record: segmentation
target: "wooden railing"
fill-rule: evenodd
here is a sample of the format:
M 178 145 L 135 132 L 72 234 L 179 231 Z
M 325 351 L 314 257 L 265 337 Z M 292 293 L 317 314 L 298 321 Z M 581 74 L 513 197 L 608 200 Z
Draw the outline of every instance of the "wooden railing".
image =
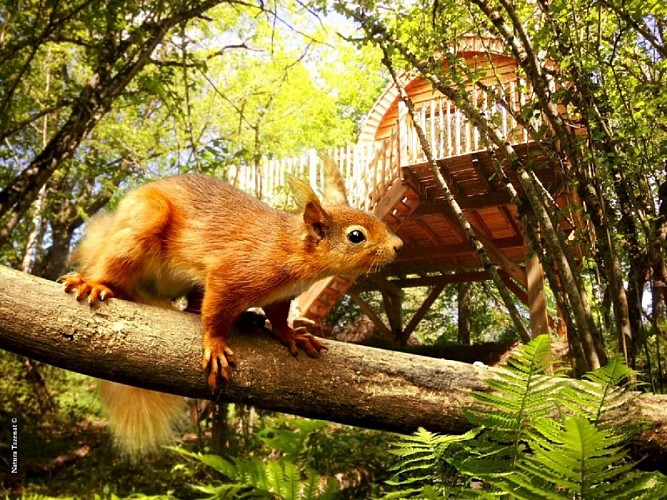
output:
M 442 97 L 431 100 L 417 111 L 416 120 L 425 134 L 435 158 L 442 159 L 469 154 L 480 151 L 487 150 L 489 146 L 479 132 L 462 112 L 457 109 L 454 103 Z M 529 141 L 529 132 L 517 122 L 508 110 L 518 113 L 526 103 L 528 93 L 520 91 L 516 82 L 510 82 L 506 85 L 491 87 L 484 92 L 475 87 L 470 93 L 470 100 L 488 121 L 494 124 L 499 132 L 511 143 L 515 144 Z M 412 165 L 426 162 L 426 157 L 420 143 L 414 123 L 408 119 L 399 119 L 400 154 L 401 166 Z M 531 119 L 531 127 L 539 127 L 539 120 Z
M 391 138 L 372 144 L 360 144 L 338 148 L 325 152 L 333 159 L 345 181 L 349 201 L 351 206 L 370 211 L 390 186 L 401 177 L 396 136 L 392 134 Z M 322 194 L 324 182 L 323 165 L 316 151 L 312 150 L 300 157 L 281 159 L 267 159 L 260 166 L 261 176 L 256 168 L 248 166 L 231 167 L 228 172 L 227 180 L 237 187 L 277 206 L 287 205 L 287 178 L 288 174 L 307 179 L 315 190 Z
M 350 205 L 367 210 L 372 210 L 382 196 L 401 176 L 401 167 L 427 162 L 418 138 L 415 125 L 405 111 L 399 109 L 399 121 L 389 137 L 375 143 L 341 147 L 327 152 L 333 159 L 346 182 Z M 436 160 L 469 154 L 488 149 L 486 141 L 466 117 L 452 102 L 442 97 L 436 97 L 417 110 L 416 120 L 424 131 Z M 231 169 L 228 180 L 240 188 L 276 205 L 284 204 L 287 200 L 286 175 L 290 174 L 309 179 L 313 187 L 321 192 L 323 183 L 322 164 L 315 150 L 298 157 L 285 159 L 267 159 L 261 163 L 261 176 L 255 167 L 244 166 Z M 513 144 L 527 142 L 531 139 L 528 131 L 517 123 L 509 109 L 518 113 L 526 103 L 529 93 L 521 91 L 517 82 L 510 82 L 506 85 L 493 87 L 484 91 L 474 88 L 470 93 L 470 100 L 488 120 L 494 123 L 498 131 Z M 531 119 L 531 126 L 539 127 L 539 119 Z

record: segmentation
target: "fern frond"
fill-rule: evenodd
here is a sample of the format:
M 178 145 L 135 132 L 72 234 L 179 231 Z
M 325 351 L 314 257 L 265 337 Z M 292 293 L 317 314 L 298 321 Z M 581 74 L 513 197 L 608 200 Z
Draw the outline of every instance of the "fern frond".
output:
M 182 448 L 175 446 L 169 446 L 165 448 L 177 453 L 185 457 L 193 459 L 211 468 L 228 478 L 234 477 L 236 474 L 236 467 L 230 462 L 217 455 L 196 453 L 190 452 Z
M 444 460 L 464 477 L 482 479 L 486 491 L 461 489 L 465 484 L 458 475 L 453 481 L 436 474 L 443 461 L 437 451 L 436 440 L 440 437 L 425 432 L 407 439 L 395 451 L 402 461 L 391 483 L 399 489 L 385 498 L 432 498 L 439 498 L 454 491 L 461 496 L 488 496 L 508 494 L 513 498 L 533 499 L 538 498 L 556 499 L 667 498 L 667 478 L 660 473 L 646 474 L 633 471 L 635 464 L 628 460 L 625 445 L 633 432 L 635 416 L 628 406 L 632 398 L 627 392 L 628 382 L 633 375 L 620 358 L 614 358 L 607 366 L 588 375 L 581 382 L 563 384 L 563 380 L 546 374 L 550 367 L 550 354 L 548 338 L 543 336 L 517 350 L 510 360 L 509 367 L 487 382 L 491 392 L 474 394 L 480 406 L 464 411 L 470 421 L 480 426 L 474 439 L 464 441 Z
M 583 417 L 576 416 L 566 418 L 559 433 L 552 424 L 544 426 L 547 419 L 536 422 L 537 433 L 530 441 L 530 447 L 533 453 L 518 461 L 516 474 L 507 476 L 501 484 L 506 492 L 515 495 L 522 491 L 535 495 L 551 495 L 555 487 L 564 492 L 570 497 L 585 498 L 605 498 L 621 489 L 626 481 L 623 476 L 635 465 L 630 463 L 624 463 L 626 452 L 622 446 L 622 440 L 611 431 L 600 429 Z M 546 428 L 548 432 L 540 432 Z
M 631 403 L 637 396 L 628 391 L 629 383 L 636 374 L 634 370 L 626 366 L 622 357 L 618 355 L 610 359 L 609 363 L 603 367 L 586 374 L 583 380 L 563 390 L 561 401 L 562 405 L 569 410 L 570 414 L 583 416 L 603 429 L 611 428 L 615 429 L 616 434 L 627 440 L 640 430 L 641 426 L 637 412 L 631 410 Z
M 508 361 L 508 369 L 498 371 L 498 375 L 486 382 L 493 393 L 472 393 L 480 406 L 463 411 L 469 421 L 484 428 L 481 438 L 471 450 L 472 456 L 461 461 L 464 472 L 479 477 L 484 477 L 492 466 L 498 463 L 503 465 L 493 474 L 504 473 L 513 468 L 515 460 L 523 452 L 527 438 L 531 430 L 532 422 L 554 412 L 556 408 L 554 397 L 562 389 L 558 380 L 544 374 L 551 368 L 551 356 L 549 336 L 541 335 L 516 351 Z M 494 452 L 488 456 L 485 448 Z
M 290 460 L 284 459 L 262 461 L 257 458 L 234 458 L 229 461 L 215 455 L 208 455 L 189 452 L 180 448 L 170 448 L 180 454 L 193 459 L 225 475 L 226 481 L 219 485 L 193 485 L 194 490 L 211 495 L 209 498 L 259 499 L 264 498 L 292 500 L 324 500 L 334 498 L 339 491 L 339 484 L 334 478 L 325 483 L 317 473 L 311 470 L 305 472 L 306 479 L 302 482 L 302 472 L 298 466 Z
M 384 500 L 392 499 L 425 498 L 424 488 L 439 485 L 446 488 L 444 484 L 446 476 L 443 472 L 447 469 L 446 453 L 449 447 L 472 439 L 477 435 L 477 431 L 469 431 L 465 434 L 456 436 L 448 435 L 439 435 L 421 428 L 412 435 L 408 436 L 401 436 L 399 440 L 393 444 L 390 453 L 396 456 L 397 460 L 390 470 L 394 471 L 392 478 L 384 483 L 392 490 L 384 496 Z
M 514 353 L 508 360 L 508 365 L 518 372 L 523 373 L 546 373 L 551 367 L 552 362 L 551 351 L 551 343 L 547 335 L 540 335 Z

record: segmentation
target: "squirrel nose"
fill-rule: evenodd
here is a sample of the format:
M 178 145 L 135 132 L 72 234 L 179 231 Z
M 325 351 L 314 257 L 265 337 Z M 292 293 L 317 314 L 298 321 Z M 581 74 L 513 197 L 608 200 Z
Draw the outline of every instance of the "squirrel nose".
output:
M 401 250 L 403 246 L 403 242 L 399 237 L 395 236 L 394 237 L 393 248 L 395 253 L 397 253 Z

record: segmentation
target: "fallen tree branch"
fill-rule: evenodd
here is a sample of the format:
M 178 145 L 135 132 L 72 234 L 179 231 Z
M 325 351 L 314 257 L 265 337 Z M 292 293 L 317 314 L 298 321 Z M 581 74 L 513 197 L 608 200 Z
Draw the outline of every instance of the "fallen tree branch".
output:
M 232 332 L 229 341 L 237 356 L 238 365 L 229 382 L 224 384 L 213 395 L 200 368 L 202 351 L 200 318 L 195 315 L 113 300 L 92 309 L 63 292 L 60 285 L 0 266 L 0 348 L 87 375 L 195 398 L 240 402 L 272 410 L 355 425 L 408 433 L 421 426 L 437 432 L 458 433 L 471 428 L 461 411 L 473 403 L 471 392 L 488 390 L 483 380 L 495 370 L 454 361 L 430 358 L 326 340 L 329 350 L 316 360 L 303 355 L 292 357 L 284 347 L 259 328 L 249 328 L 242 333 Z M 648 462 L 664 465 L 667 454 L 667 396 L 641 395 L 635 403 L 650 427 L 634 440 L 635 456 L 647 456 Z

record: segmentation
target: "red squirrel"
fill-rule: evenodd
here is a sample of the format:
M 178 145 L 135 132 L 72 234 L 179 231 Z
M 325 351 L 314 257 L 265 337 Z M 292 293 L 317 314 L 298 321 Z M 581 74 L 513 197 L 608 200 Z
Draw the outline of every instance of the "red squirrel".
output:
M 142 303 L 171 307 L 175 298 L 203 290 L 201 309 L 203 329 L 203 369 L 208 371 L 208 383 L 212 388 L 222 379 L 227 380 L 236 360 L 227 340 L 227 333 L 235 319 L 250 307 L 262 307 L 276 336 L 296 355 L 298 347 L 314 358 L 325 347 L 321 341 L 305 331 L 292 329 L 288 324 L 289 301 L 319 280 L 331 275 L 368 273 L 393 260 L 403 243 L 378 217 L 350 207 L 347 203 L 343 181 L 331 161 L 325 161 L 328 184 L 323 203 L 304 180 L 290 178 L 290 187 L 299 208 L 299 213 L 279 211 L 219 179 L 197 174 L 180 175 L 149 183 L 132 191 L 121 201 L 115 214 L 103 214 L 92 219 L 85 236 L 71 258 L 78 272 L 61 277 L 66 292 L 76 292 L 77 300 L 87 299 L 91 305 L 114 297 Z M 171 435 L 172 424 L 180 410 L 182 398 L 106 382 L 101 391 L 110 415 L 110 424 L 120 447 L 130 455 L 153 451 Z

